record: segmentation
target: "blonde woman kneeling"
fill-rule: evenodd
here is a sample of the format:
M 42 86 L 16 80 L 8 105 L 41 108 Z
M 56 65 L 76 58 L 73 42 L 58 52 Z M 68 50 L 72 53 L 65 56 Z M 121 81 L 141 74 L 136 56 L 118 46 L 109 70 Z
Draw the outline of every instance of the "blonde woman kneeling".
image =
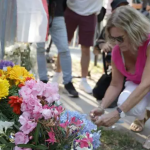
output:
M 122 6 L 117 8 L 113 14 L 112 14 L 107 23 L 106 30 L 107 36 L 108 34 L 108 39 L 114 42 L 115 46 L 112 51 L 112 80 L 110 85 L 99 107 L 91 111 L 91 119 L 96 125 L 101 126 L 111 126 L 115 123 L 121 118 L 125 117 L 126 115 L 135 117 L 139 120 L 143 120 L 145 116 L 147 106 L 150 104 L 150 24 L 148 20 L 139 12 L 133 8 L 129 6 Z M 117 109 L 112 112 L 108 114 L 104 114 L 104 109 L 108 107 L 117 97 L 120 93 Z M 124 79 L 126 77 L 125 89 L 120 95 Z

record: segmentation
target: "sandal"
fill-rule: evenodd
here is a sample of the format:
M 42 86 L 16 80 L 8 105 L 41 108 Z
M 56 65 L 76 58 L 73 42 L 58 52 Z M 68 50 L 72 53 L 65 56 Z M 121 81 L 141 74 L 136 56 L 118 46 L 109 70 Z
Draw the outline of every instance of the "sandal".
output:
M 139 132 L 143 131 L 145 123 L 145 121 L 143 120 L 139 120 L 137 119 L 131 124 L 130 129 L 131 131 L 135 132 Z
M 147 139 L 144 144 L 143 147 L 144 148 L 150 150 L 150 134 L 147 138 Z
M 147 109 L 145 116 L 146 117 L 142 120 L 140 120 L 136 119 L 132 124 L 131 123 L 130 130 L 135 132 L 139 132 L 143 131 L 144 127 L 144 126 L 146 122 L 150 117 L 150 111 L 148 110 Z

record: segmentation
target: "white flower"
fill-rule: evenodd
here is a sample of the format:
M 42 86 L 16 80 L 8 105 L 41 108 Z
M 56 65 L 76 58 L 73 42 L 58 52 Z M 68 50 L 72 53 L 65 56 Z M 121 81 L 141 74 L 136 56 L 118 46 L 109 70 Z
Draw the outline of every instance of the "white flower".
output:
M 77 150 L 93 150 L 93 148 L 88 148 L 86 147 L 82 148 L 78 146 L 76 149 Z
M 69 132 L 70 136 L 71 135 L 73 131 L 74 133 L 74 131 L 79 129 L 80 128 L 74 125 L 70 125 L 69 128 L 70 129 Z
M 0 121 L 0 133 L 3 133 L 3 129 L 5 129 L 5 131 L 9 128 L 11 128 L 14 124 L 14 122 L 10 122 L 4 121 L 6 122 Z
M 3 67 L 3 71 L 7 71 L 7 67 Z
M 16 45 L 12 45 L 10 46 L 5 48 L 5 53 L 10 56 L 14 54 L 13 53 L 19 48 L 19 45 L 15 44 Z
M 59 106 L 59 105 L 63 104 L 58 100 L 54 102 L 56 103 L 55 104 Z
M 27 44 L 21 44 L 20 48 L 23 49 L 27 49 Z
M 44 109 L 43 108 L 42 113 L 43 116 L 46 120 L 51 118 L 52 117 L 52 113 L 50 109 Z
M 86 148 L 88 147 L 81 148 L 79 145 L 78 147 L 77 145 L 76 150 L 93 150 L 93 148 Z M 70 150 L 75 150 L 73 148 Z

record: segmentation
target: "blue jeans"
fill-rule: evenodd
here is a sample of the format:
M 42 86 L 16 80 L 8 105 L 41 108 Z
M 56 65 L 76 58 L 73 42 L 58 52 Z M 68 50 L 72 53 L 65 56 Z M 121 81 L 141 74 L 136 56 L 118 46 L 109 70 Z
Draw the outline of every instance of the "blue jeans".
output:
M 48 82 L 47 69 L 46 59 L 45 52 L 45 43 L 37 43 L 37 58 L 38 72 L 40 80 L 47 80 Z
M 68 45 L 68 40 L 66 28 L 64 17 L 55 17 L 53 20 L 52 27 L 50 29 L 50 35 L 51 33 L 52 40 L 56 46 L 57 47 L 60 58 L 60 64 L 62 69 L 63 75 L 64 84 L 65 84 L 69 83 L 72 79 L 72 67 L 70 51 Z M 43 48 L 43 53 L 42 53 L 38 50 L 39 48 L 37 48 L 37 56 L 41 55 L 42 56 L 40 58 L 38 56 L 38 59 L 42 59 L 42 58 L 44 54 L 45 50 L 44 45 Z M 40 74 L 44 74 L 47 75 L 47 71 L 46 73 L 43 67 L 42 69 L 38 69 L 39 71 L 39 77 L 40 75 Z M 38 66 L 43 66 L 44 68 L 45 62 L 43 63 L 42 61 L 38 60 Z M 45 58 L 44 58 L 45 60 L 47 59 Z M 37 46 L 38 47 L 38 43 Z M 42 73 L 40 72 L 44 72 Z M 41 77 L 40 78 L 41 80 Z

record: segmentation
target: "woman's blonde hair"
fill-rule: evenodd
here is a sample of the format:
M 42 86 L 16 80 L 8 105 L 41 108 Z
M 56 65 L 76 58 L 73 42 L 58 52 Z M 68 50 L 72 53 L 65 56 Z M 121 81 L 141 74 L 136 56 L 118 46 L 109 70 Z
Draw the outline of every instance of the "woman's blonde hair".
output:
M 150 32 L 150 22 L 145 16 L 135 9 L 129 6 L 122 6 L 118 8 L 117 8 L 112 14 L 108 20 L 106 27 L 106 34 L 109 41 L 110 33 L 110 29 L 113 27 L 117 27 L 124 30 L 127 34 L 131 44 L 132 48 L 136 51 L 139 46 L 142 46 L 143 42 L 147 40 L 148 36 L 148 35 Z

